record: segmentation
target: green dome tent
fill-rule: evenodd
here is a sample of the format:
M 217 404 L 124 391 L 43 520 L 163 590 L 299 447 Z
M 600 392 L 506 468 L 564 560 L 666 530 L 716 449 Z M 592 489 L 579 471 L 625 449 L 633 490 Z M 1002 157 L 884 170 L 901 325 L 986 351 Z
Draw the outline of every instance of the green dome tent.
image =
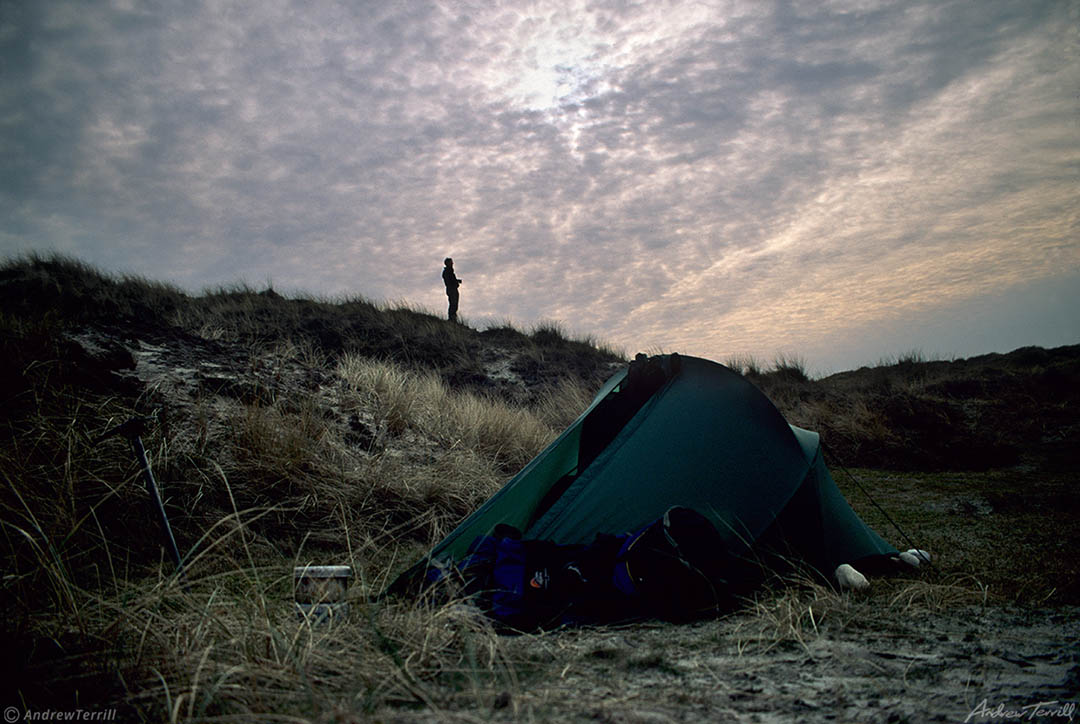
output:
M 674 505 L 689 508 L 706 516 L 722 535 L 729 554 L 742 555 L 753 550 L 761 540 L 780 541 L 827 576 L 839 565 L 896 554 L 896 550 L 869 528 L 849 506 L 824 464 L 818 434 L 788 424 L 766 396 L 739 374 L 719 364 L 702 359 L 673 355 L 639 358 L 610 379 L 583 414 L 551 444 L 390 587 L 406 586 L 431 565 L 447 566 L 462 560 L 476 537 L 490 535 L 500 523 L 519 529 L 526 540 L 544 540 L 559 544 L 587 544 L 599 534 L 623 535 L 653 521 Z

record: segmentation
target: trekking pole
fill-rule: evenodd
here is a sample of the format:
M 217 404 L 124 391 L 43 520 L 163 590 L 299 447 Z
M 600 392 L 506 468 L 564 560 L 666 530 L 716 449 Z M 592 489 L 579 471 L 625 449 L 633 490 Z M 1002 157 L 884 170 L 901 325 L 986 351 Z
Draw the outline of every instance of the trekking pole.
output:
M 108 431 L 98 439 L 98 443 L 115 435 L 121 435 L 129 441 L 137 461 L 140 465 L 145 483 L 162 529 L 165 545 L 176 566 L 178 577 L 186 588 L 187 584 L 184 574 L 182 557 L 179 552 L 160 494 L 159 489 L 150 466 L 141 437 L 145 432 L 149 424 L 155 420 L 156 412 L 151 416 L 133 417 Z

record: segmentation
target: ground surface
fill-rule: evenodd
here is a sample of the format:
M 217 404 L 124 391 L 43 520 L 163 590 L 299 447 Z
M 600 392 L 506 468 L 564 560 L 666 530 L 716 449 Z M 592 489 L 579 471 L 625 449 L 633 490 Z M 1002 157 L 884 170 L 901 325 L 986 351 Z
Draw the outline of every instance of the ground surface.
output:
M 519 692 L 499 692 L 467 711 L 379 712 L 388 721 L 565 721 L 626 723 L 699 722 L 903 722 L 1073 721 L 1080 692 L 1080 609 L 1028 610 L 970 605 L 937 614 L 895 618 L 888 625 L 860 626 L 857 621 L 831 627 L 827 615 L 816 632 L 805 630 L 802 642 L 790 638 L 774 643 L 757 637 L 757 620 L 742 615 L 691 625 L 640 625 L 624 628 L 570 631 L 518 639 L 514 644 L 528 650 L 542 675 L 523 672 Z
M 576 642 L 585 652 L 577 657 L 581 671 L 568 670 L 565 688 L 571 707 L 577 691 L 587 690 L 604 703 L 581 710 L 580 719 L 631 721 L 963 721 L 985 701 L 990 709 L 1002 705 L 1012 710 L 1047 701 L 1067 701 L 1076 698 L 1080 667 L 1076 653 L 1080 631 L 1075 612 L 1027 613 L 971 608 L 909 621 L 900 620 L 888 628 L 826 631 L 801 643 L 788 641 L 767 650 L 752 645 L 740 654 L 739 620 L 688 627 L 586 635 Z M 615 666 L 598 665 L 606 656 Z M 621 670 L 633 675 L 612 675 Z

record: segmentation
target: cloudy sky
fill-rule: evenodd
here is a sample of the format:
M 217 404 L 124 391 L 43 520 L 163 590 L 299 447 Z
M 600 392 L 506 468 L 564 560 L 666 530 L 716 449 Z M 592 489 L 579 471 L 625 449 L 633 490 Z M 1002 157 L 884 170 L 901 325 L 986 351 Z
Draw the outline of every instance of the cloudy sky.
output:
M 184 2 L 0 0 L 0 256 L 58 249 L 110 270 L 170 281 L 194 292 L 239 281 L 288 293 L 351 295 L 445 311 L 440 275 L 443 256 L 453 256 L 463 282 L 461 312 L 470 323 L 560 321 L 570 333 L 593 335 L 627 351 L 678 351 L 723 360 L 737 354 L 801 356 L 815 373 L 846 369 L 912 350 L 942 358 L 1080 342 L 1080 3 L 1062 0 L 852 1 L 474 0 L 427 2 L 276 0 Z

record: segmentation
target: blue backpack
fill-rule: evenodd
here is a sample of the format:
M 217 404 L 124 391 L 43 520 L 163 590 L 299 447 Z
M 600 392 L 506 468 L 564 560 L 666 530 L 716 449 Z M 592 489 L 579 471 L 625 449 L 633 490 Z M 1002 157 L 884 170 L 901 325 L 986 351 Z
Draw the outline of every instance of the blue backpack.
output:
M 463 585 L 463 590 L 497 625 L 510 630 L 531 630 L 570 624 L 593 623 L 650 617 L 685 619 L 717 612 L 731 602 L 726 574 L 736 569 L 722 552 L 725 546 L 714 526 L 702 515 L 687 508 L 673 507 L 634 533 L 617 536 L 601 534 L 589 545 L 562 545 L 540 540 L 523 540 L 519 530 L 502 524 L 491 535 L 475 538 L 465 557 L 451 571 Z M 446 578 L 448 571 L 432 567 L 428 573 L 429 583 Z

